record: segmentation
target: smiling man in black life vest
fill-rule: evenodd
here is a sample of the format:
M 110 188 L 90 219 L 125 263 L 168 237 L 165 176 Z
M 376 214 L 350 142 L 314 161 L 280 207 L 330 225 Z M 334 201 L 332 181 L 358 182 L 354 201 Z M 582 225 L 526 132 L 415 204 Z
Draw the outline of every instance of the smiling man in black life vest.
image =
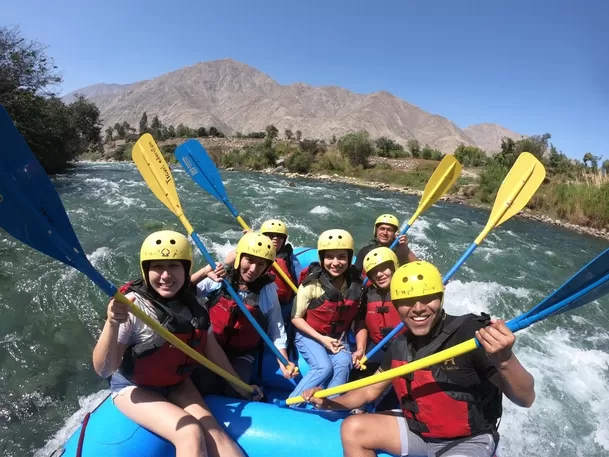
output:
M 519 407 L 530 407 L 535 399 L 534 380 L 511 351 L 516 339 L 503 320 L 491 320 L 486 316 L 473 315 L 453 316 L 446 314 L 443 309 L 444 286 L 439 271 L 430 263 L 418 261 L 401 266 L 395 273 L 391 281 L 391 299 L 408 331 L 393 341 L 379 370 L 386 371 L 476 337 L 481 347 L 473 351 L 403 377 L 354 390 L 331 400 L 312 398 L 318 387 L 304 391 L 303 397 L 320 409 L 355 409 L 375 400 L 392 383 L 401 404 L 401 411 L 354 415 L 346 418 L 341 427 L 341 437 L 345 457 L 374 457 L 378 449 L 395 455 L 450 457 L 491 457 L 495 452 L 499 438 L 497 428 L 502 412 L 502 396 L 506 396 Z

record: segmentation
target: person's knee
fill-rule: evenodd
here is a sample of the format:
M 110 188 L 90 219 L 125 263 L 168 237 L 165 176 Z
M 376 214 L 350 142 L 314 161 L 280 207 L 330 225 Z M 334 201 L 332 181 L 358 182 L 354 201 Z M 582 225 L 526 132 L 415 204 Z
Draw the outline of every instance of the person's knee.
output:
M 183 424 L 178 424 L 176 429 L 175 438 L 172 442 L 177 448 L 196 449 L 205 448 L 205 436 L 201 425 L 193 416 L 192 420 L 188 420 Z
M 358 441 L 357 438 L 361 438 L 364 433 L 366 432 L 365 427 L 362 426 L 362 418 L 357 415 L 353 415 L 348 417 L 342 422 L 340 431 L 341 439 L 344 443 L 350 443 Z
M 333 373 L 333 368 L 332 364 L 328 363 L 322 363 L 310 368 L 310 372 L 312 372 L 312 377 L 319 382 L 322 382 L 331 377 Z

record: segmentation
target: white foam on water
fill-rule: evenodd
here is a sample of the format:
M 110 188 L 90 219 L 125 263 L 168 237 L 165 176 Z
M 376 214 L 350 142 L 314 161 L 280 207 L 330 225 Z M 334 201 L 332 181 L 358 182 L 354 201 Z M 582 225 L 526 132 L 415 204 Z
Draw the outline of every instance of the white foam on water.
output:
M 145 208 L 146 206 L 142 200 L 138 198 L 128 197 L 124 195 L 116 194 L 108 195 L 105 201 L 106 204 L 113 207 L 119 206 L 124 207 L 132 207 Z
M 209 251 L 212 256 L 218 261 L 224 259 L 228 253 L 236 248 L 237 243 L 232 243 L 229 241 L 227 241 L 223 244 L 215 242 L 211 242 Z M 214 255 L 215 252 L 215 257 Z
M 449 248 L 453 251 L 461 253 L 465 251 L 468 247 L 469 245 L 466 243 L 451 243 L 453 242 L 449 243 Z
M 490 246 L 481 246 L 476 250 L 484 254 L 483 260 L 487 261 L 488 262 L 495 260 L 494 257 L 495 257 L 506 251 L 505 249 L 501 249 Z
M 553 257 L 557 255 L 552 251 L 548 251 L 550 250 L 546 251 L 545 250 L 545 254 L 551 257 Z
M 469 225 L 466 222 L 459 218 L 452 218 L 451 221 L 452 222 L 456 223 L 454 224 L 465 225 Z
M 426 231 L 431 228 L 431 224 L 426 218 L 420 218 L 412 225 L 407 233 L 407 237 L 415 239 L 418 241 L 425 241 L 434 244 L 427 236 Z
M 363 208 L 368 206 L 360 201 L 358 201 L 353 204 L 353 205 L 357 207 L 361 207 Z
M 442 222 L 441 222 L 437 224 L 437 227 L 448 231 L 452 230 L 449 226 Z
M 515 352 L 525 367 L 535 377 L 536 401 L 530 409 L 523 409 L 511 404 L 508 399 L 504 401 L 504 416 L 500 430 L 503 436 L 499 448 L 501 455 L 570 456 L 583 456 L 609 455 L 609 354 L 598 350 L 587 350 L 576 347 L 580 336 L 564 327 L 541 334 L 526 334 L 539 349 L 517 344 Z
M 47 457 L 55 450 L 61 447 L 79 427 L 87 413 L 95 409 L 98 405 L 102 403 L 109 394 L 109 390 L 103 390 L 84 397 L 78 397 L 80 409 L 67 419 L 62 428 L 52 437 L 46 443 L 42 448 L 35 452 L 34 457 Z
M 489 305 L 493 307 L 498 302 L 502 302 L 507 294 L 519 299 L 526 300 L 531 296 L 531 290 L 524 288 L 516 288 L 499 284 L 495 282 L 483 282 L 479 281 L 463 282 L 459 280 L 451 280 L 446 287 L 445 308 L 450 314 L 458 315 L 472 312 L 475 313 L 485 312 L 492 314 Z
M 111 260 L 114 251 L 109 247 L 103 246 L 96 249 L 90 254 L 87 255 L 87 257 L 92 264 L 98 269 L 102 261 Z
M 318 205 L 309 211 L 312 214 L 322 214 L 320 215 L 329 214 L 331 211 L 329 207 Z

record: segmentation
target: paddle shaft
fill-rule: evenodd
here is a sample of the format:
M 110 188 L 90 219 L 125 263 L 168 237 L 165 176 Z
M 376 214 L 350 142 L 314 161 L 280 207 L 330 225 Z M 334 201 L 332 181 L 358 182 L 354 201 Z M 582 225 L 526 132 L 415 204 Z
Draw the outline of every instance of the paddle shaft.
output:
M 485 227 L 472 244 L 468 248 L 449 271 L 443 278 L 443 284 L 446 285 L 451 278 L 464 263 L 497 224 L 508 210 L 531 176 L 535 168 L 535 163 L 529 168 L 524 176 L 515 187 L 504 202 L 496 202 L 495 204 L 502 204 L 502 206 L 495 216 L 490 218 Z M 368 360 L 382 348 L 398 333 L 403 329 L 405 323 L 401 322 L 389 333 L 367 354 L 363 357 L 360 364 L 364 364 Z
M 400 367 L 382 372 L 362 379 L 331 388 L 318 391 L 313 395 L 317 398 L 324 398 L 353 390 L 406 375 L 418 370 L 426 368 L 475 350 L 480 344 L 475 337 L 464 342 L 419 360 L 414 361 Z M 515 333 L 552 315 L 582 306 L 588 302 L 583 302 L 572 308 L 568 308 L 570 304 L 604 284 L 609 283 L 609 275 L 606 275 L 583 289 L 537 314 L 532 315 L 525 319 L 520 320 L 518 316 L 506 324 L 509 329 Z M 279 406 L 283 406 L 301 403 L 305 401 L 302 396 L 288 398 L 285 402 L 278 402 Z

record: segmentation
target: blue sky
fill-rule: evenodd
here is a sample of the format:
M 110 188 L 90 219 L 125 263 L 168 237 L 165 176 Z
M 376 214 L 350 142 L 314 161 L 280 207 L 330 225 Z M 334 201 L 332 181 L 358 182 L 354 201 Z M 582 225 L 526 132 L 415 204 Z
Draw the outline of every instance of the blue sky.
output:
M 283 85 L 301 81 L 313 85 L 338 85 L 359 93 L 386 90 L 424 110 L 449 118 L 461 127 L 484 122 L 497 123 L 523 134 L 551 133 L 554 144 L 569 156 L 581 158 L 586 150 L 609 159 L 609 0 L 488 0 L 304 1 L 231 0 L 215 1 L 176 0 L 40 1 L 22 0 L 1 5 L 0 25 L 18 24 L 26 37 L 43 42 L 65 76 L 61 94 L 95 83 L 127 83 L 154 77 L 197 62 L 231 57 L 261 70 Z

